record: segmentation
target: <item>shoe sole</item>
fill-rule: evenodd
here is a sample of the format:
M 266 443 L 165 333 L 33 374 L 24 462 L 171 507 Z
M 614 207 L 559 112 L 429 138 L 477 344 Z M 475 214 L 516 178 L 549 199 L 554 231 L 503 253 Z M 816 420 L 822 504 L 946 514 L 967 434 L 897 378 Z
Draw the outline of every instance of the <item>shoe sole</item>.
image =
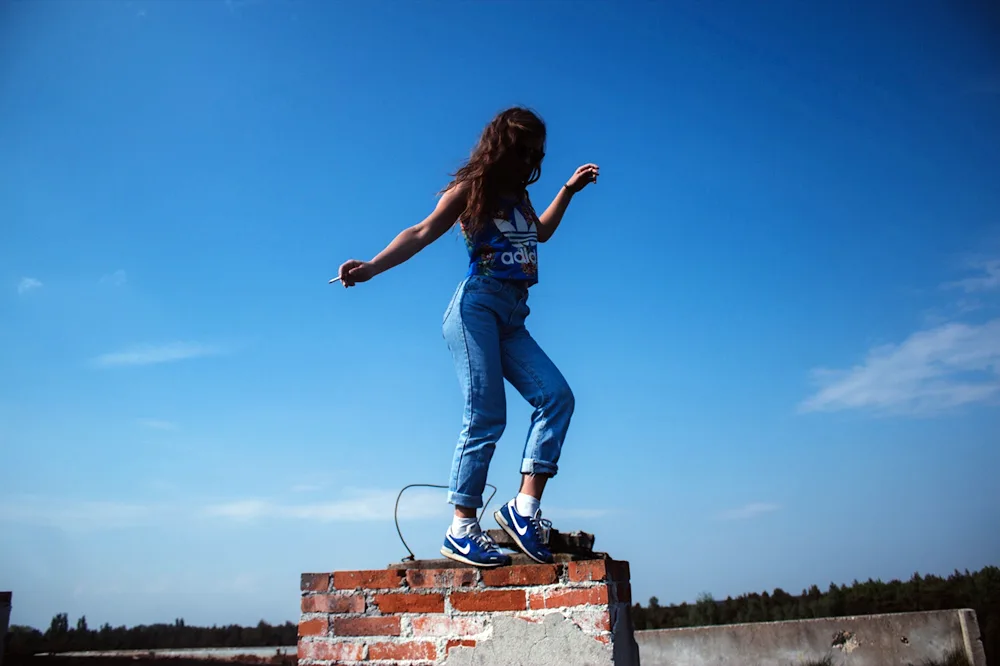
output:
M 516 531 L 507 522 L 504 518 L 500 510 L 494 512 L 494 516 L 500 526 L 514 541 L 523 553 L 536 562 L 543 564 L 551 564 L 551 561 L 540 559 L 526 549 Z
M 440 550 L 441 554 L 448 558 L 474 567 L 483 568 L 495 568 L 505 566 L 509 564 L 509 562 L 486 563 L 477 562 L 468 559 L 459 554 L 442 547 Z

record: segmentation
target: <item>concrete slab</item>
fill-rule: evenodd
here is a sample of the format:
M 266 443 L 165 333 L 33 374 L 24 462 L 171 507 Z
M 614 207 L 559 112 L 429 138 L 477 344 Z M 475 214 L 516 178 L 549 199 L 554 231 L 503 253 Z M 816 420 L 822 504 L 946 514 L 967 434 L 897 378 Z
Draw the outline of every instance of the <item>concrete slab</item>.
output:
M 539 664 L 571 664 L 575 666 L 616 666 L 611 646 L 592 639 L 584 634 L 578 626 L 558 612 L 544 617 L 539 623 L 509 616 L 496 616 L 493 621 L 493 634 L 491 638 L 477 641 L 476 647 L 454 647 L 449 654 L 443 666 L 535 666 Z
M 954 650 L 964 655 L 971 666 L 987 666 L 974 610 L 953 610 L 871 615 L 777 622 L 738 624 L 635 632 L 643 666 L 725 666 L 739 663 L 760 666 L 786 666 L 829 659 L 830 666 L 911 666 L 915 664 L 943 662 Z
M 234 661 L 258 661 L 265 664 L 270 660 L 280 661 L 282 657 L 295 657 L 297 653 L 297 645 L 290 646 L 218 648 L 185 648 L 134 650 L 75 651 L 55 653 L 51 656 L 99 659 L 103 658 L 128 659 L 172 659 Z M 38 656 L 50 656 L 50 653 L 42 653 Z

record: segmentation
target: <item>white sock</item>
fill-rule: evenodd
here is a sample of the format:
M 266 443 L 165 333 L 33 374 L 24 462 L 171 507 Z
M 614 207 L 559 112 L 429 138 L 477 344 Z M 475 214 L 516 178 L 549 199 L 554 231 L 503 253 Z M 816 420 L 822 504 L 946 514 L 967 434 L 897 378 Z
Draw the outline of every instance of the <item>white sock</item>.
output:
M 540 500 L 532 496 L 525 494 L 519 492 L 515 499 L 515 508 L 520 515 L 529 517 L 534 517 L 540 506 Z
M 476 517 L 466 518 L 455 515 L 450 530 L 453 537 L 464 537 L 475 530 L 478 526 L 478 521 Z

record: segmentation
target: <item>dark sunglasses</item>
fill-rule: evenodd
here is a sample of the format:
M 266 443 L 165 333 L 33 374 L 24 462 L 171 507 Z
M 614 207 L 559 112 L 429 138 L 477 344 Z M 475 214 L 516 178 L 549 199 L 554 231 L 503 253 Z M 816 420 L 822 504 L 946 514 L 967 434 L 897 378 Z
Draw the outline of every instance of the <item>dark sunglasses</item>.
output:
M 516 150 L 518 155 L 522 160 L 537 163 L 541 162 L 545 155 L 544 149 L 520 145 Z

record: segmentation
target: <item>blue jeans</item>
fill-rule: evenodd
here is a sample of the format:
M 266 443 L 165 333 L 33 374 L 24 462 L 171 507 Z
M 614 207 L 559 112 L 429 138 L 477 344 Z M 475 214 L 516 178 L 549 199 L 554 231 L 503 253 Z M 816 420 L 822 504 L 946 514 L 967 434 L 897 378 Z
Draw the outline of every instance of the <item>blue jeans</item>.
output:
M 529 313 L 527 288 L 515 283 L 473 274 L 459 284 L 444 315 L 443 334 L 452 355 L 465 401 L 462 428 L 454 455 L 449 485 L 448 501 L 460 507 L 481 508 L 489 466 L 496 444 L 506 427 L 506 404 L 504 380 L 508 381 L 534 409 L 523 452 L 521 473 L 556 475 L 559 457 L 574 408 L 574 396 L 564 377 L 525 329 L 525 320 Z

